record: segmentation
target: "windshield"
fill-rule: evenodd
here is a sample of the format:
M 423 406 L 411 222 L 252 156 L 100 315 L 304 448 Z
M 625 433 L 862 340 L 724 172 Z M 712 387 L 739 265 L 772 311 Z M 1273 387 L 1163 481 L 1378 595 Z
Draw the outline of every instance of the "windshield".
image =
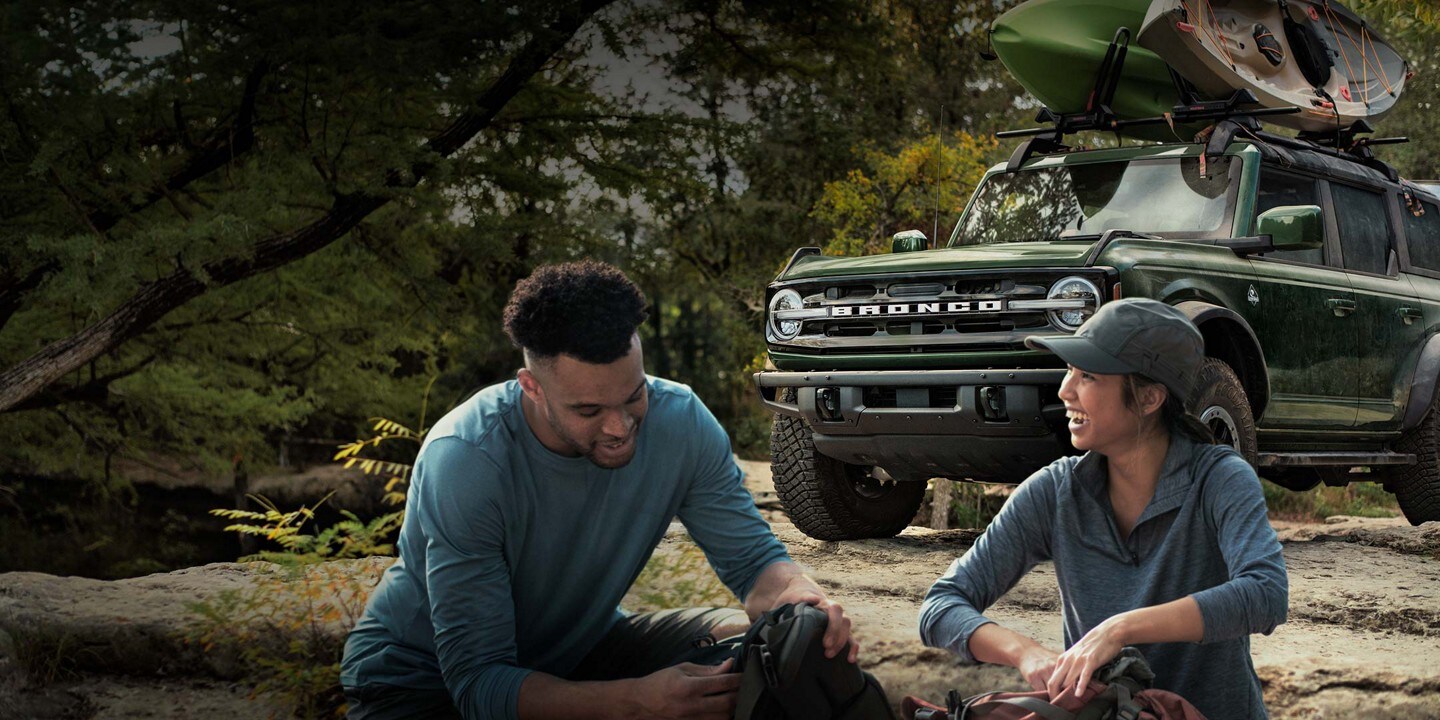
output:
M 1058 166 L 989 175 L 951 238 L 951 246 L 1058 240 L 1096 236 L 1109 229 L 1124 229 L 1173 237 L 1210 237 L 1229 232 L 1229 202 L 1233 157 L 1208 162 L 1206 177 L 1201 177 L 1199 158 L 1169 158 Z

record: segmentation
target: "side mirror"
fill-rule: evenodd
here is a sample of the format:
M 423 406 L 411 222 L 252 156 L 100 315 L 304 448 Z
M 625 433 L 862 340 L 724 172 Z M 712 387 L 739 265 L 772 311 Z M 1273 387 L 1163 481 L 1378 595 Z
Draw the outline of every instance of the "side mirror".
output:
M 1276 207 L 1261 214 L 1257 220 L 1256 235 L 1268 235 L 1272 238 L 1273 250 L 1307 250 L 1322 247 L 1324 239 L 1323 218 L 1321 209 L 1314 205 Z
M 929 241 L 923 232 L 916 230 L 908 230 L 895 234 L 892 238 L 892 253 L 923 251 L 929 249 Z

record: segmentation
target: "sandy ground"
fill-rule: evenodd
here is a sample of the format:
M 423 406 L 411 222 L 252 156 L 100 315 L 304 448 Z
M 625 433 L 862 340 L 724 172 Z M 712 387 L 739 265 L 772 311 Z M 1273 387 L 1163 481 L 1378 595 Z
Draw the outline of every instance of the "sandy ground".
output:
M 1414 528 L 1397 519 L 1332 518 L 1324 524 L 1277 523 L 1290 573 L 1290 620 L 1270 635 L 1253 639 L 1254 659 L 1274 718 L 1440 718 L 1440 522 Z M 91 656 L 117 656 L 82 676 L 43 689 L 16 687 L 4 674 L 6 647 L 0 647 L 0 718 L 266 718 L 274 709 L 251 699 L 244 684 L 212 679 L 231 676 L 210 656 L 190 657 L 192 650 L 166 640 L 189 602 L 245 582 L 251 570 L 231 563 L 115 582 L 15 573 L 0 575 L 0 615 L 74 628 Z M 879 678 L 896 704 L 907 693 L 940 701 L 952 687 L 966 694 L 995 689 L 1025 689 L 1015 670 L 992 666 L 960 668 L 946 652 L 922 647 L 915 630 L 916 615 L 925 590 L 977 537 L 977 529 L 937 531 L 913 526 L 893 539 L 837 543 L 812 540 L 789 525 L 773 492 L 767 464 L 741 462 L 758 505 L 791 552 L 849 611 L 862 647 L 861 663 Z M 986 614 L 1057 648 L 1061 643 L 1054 570 L 1042 564 Z M 689 543 L 677 524 L 657 553 L 680 553 Z M 350 569 L 376 577 L 389 560 L 375 557 Z
M 1253 655 L 1273 718 L 1440 718 L 1440 522 L 1414 528 L 1401 519 L 1333 518 L 1323 524 L 1277 523 L 1290 575 L 1290 620 L 1271 635 L 1253 638 Z M 774 497 L 768 464 L 744 462 L 748 486 L 797 561 L 806 565 L 853 617 L 864 654 L 862 661 L 884 683 L 893 700 L 908 693 L 939 700 L 952 687 L 967 693 L 1002 687 L 1024 689 L 1017 673 L 1006 668 L 956 668 L 944 654 L 919 645 L 915 619 L 926 588 L 974 541 L 975 530 L 938 531 L 912 527 L 894 539 L 837 543 L 812 540 L 788 525 Z M 1051 565 L 1039 566 L 986 615 L 1054 647 L 1061 646 L 1058 593 Z

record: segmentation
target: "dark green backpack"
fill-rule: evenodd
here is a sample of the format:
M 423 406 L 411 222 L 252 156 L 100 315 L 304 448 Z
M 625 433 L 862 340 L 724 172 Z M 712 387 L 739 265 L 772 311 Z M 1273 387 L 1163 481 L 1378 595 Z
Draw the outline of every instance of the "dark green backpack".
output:
M 848 661 L 847 649 L 830 658 L 824 657 L 823 638 L 828 622 L 826 613 L 812 606 L 787 604 L 765 614 L 755 622 L 744 636 L 726 640 L 721 644 L 731 646 L 736 654 L 736 671 L 743 675 L 734 720 L 895 720 L 882 687 L 872 675 Z

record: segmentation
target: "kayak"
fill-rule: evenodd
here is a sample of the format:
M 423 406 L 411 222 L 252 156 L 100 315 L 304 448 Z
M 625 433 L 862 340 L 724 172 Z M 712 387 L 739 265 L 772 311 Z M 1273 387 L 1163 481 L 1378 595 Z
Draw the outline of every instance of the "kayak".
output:
M 990 38 L 993 51 L 1016 80 L 1048 109 L 1061 115 L 1085 111 L 1100 68 L 1118 28 L 1129 27 L 1134 39 L 1143 25 L 1152 0 L 1029 0 L 1007 11 L 993 22 Z M 1153 52 L 1132 42 L 1129 47 L 1111 107 L 1117 117 L 1130 119 L 1159 116 L 1172 110 L 1180 99 L 1165 61 Z M 1151 139 L 1175 141 L 1176 136 L 1167 125 L 1126 128 L 1124 134 Z M 1179 137 L 1187 141 L 1191 135 L 1181 132 Z
M 1304 131 L 1325 132 L 1349 127 L 1359 120 L 1375 121 L 1392 109 L 1403 90 L 1410 70 L 1408 63 L 1364 20 L 1332 0 L 1152 0 L 1136 41 L 1175 69 L 1203 93 L 1218 97 L 1242 88 L 1252 91 L 1262 107 L 1300 107 L 1300 113 L 1268 116 L 1266 121 Z

